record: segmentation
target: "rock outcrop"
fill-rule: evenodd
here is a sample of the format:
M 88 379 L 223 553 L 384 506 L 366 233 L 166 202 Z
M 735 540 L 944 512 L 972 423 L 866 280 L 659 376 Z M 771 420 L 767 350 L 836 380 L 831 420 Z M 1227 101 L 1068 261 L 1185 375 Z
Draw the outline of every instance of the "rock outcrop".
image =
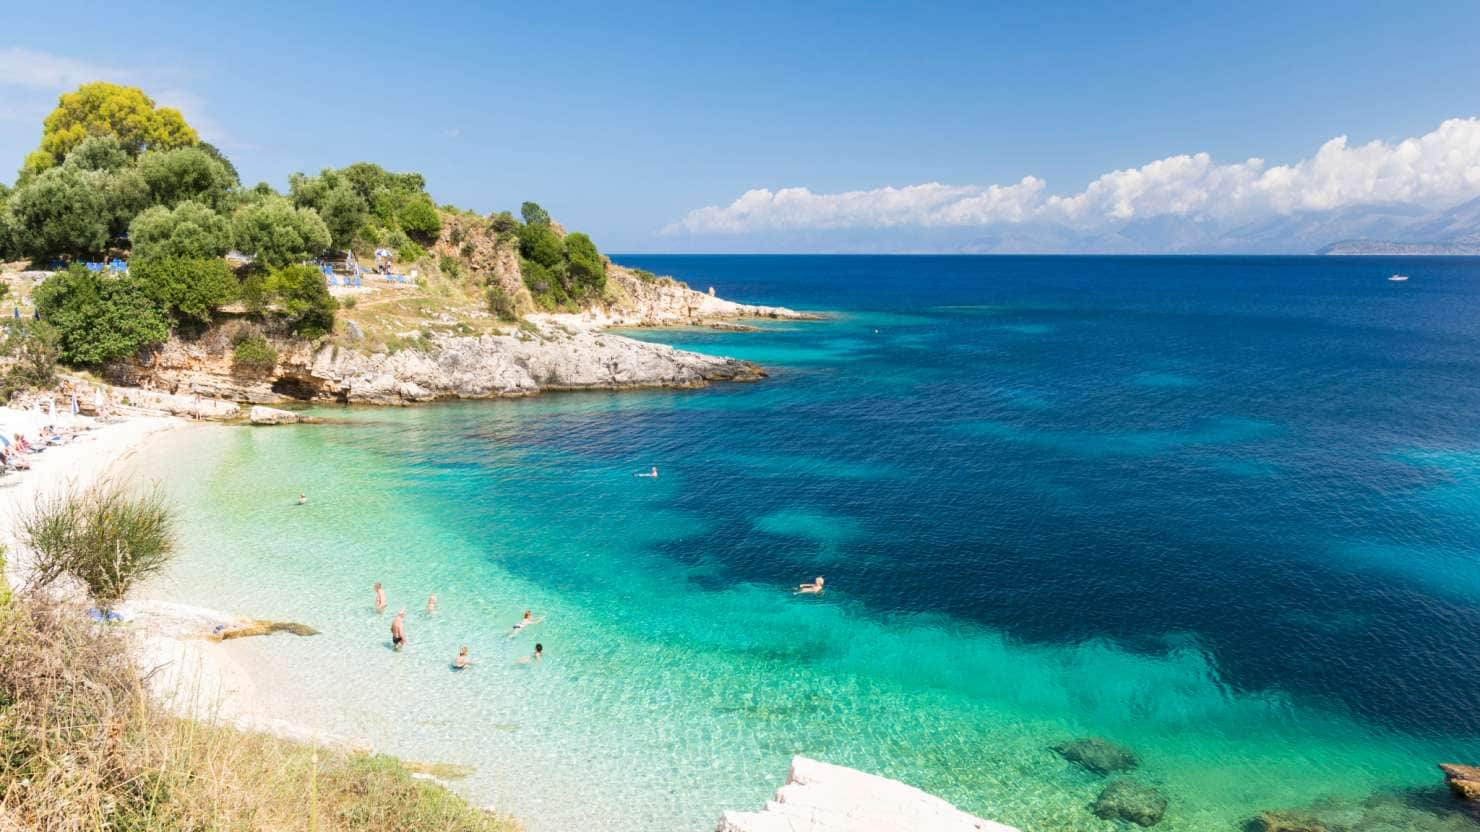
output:
M 1144 827 L 1153 826 L 1162 820 L 1168 805 L 1167 798 L 1155 789 L 1135 781 L 1121 778 L 1110 782 L 1100 794 L 1091 808 L 1094 814 L 1103 819 L 1123 819 Z
M 505 335 L 433 337 L 420 349 L 368 353 L 327 345 L 318 347 L 286 341 L 278 345 L 278 363 L 271 373 L 237 371 L 228 352 L 211 349 L 210 343 L 173 340 L 156 352 L 149 363 L 115 368 L 114 377 L 122 383 L 138 386 L 146 383 L 181 395 L 262 404 L 298 400 L 392 405 L 452 398 L 489 398 L 526 396 L 554 390 L 624 389 L 650 387 L 700 387 L 714 381 L 745 381 L 763 378 L 766 373 L 750 362 L 689 352 L 607 333 L 544 322 Z
M 1055 746 L 1053 750 L 1066 759 L 1088 770 L 1102 775 L 1134 769 L 1139 763 L 1137 756 L 1130 749 L 1100 738 L 1083 738 Z
M 897 781 L 798 756 L 792 760 L 787 781 L 760 812 L 725 812 L 715 832 L 924 832 L 1018 832 L 1014 828 L 967 814 L 943 800 Z
M 1453 764 L 1440 764 L 1439 768 L 1443 771 L 1446 782 L 1453 794 L 1463 800 L 1480 803 L 1480 766 Z
M 301 418 L 298 414 L 283 410 L 259 405 L 255 405 L 250 408 L 248 415 L 249 422 L 254 425 L 273 425 L 297 423 Z

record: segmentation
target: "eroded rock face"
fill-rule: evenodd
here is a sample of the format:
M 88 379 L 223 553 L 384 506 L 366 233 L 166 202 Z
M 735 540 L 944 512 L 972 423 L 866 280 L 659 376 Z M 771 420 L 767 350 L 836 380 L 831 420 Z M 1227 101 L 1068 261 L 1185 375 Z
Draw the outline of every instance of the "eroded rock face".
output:
M 1066 759 L 1086 769 L 1102 775 L 1134 769 L 1139 763 L 1137 756 L 1128 748 L 1101 738 L 1093 738 L 1078 739 L 1055 746 L 1053 750 Z
M 1440 764 L 1440 768 L 1451 791 L 1458 797 L 1467 801 L 1480 803 L 1480 766 L 1475 766 L 1456 764 Z
M 650 387 L 699 387 L 714 381 L 743 381 L 763 378 L 766 374 L 753 363 L 684 351 L 598 331 L 547 324 L 509 334 L 474 337 L 445 336 L 432 340 L 428 349 L 370 353 L 330 346 L 279 345 L 279 361 L 271 374 L 244 374 L 232 366 L 229 355 L 214 354 L 203 344 L 172 342 L 158 351 L 150 365 L 131 368 L 125 383 L 143 383 L 189 395 L 262 404 L 296 400 L 396 405 L 449 398 L 485 398 L 523 396 L 554 390 L 619 389 Z
M 1111 781 L 1101 793 L 1091 808 L 1094 814 L 1103 819 L 1123 819 L 1144 827 L 1152 826 L 1160 822 L 1166 811 L 1169 802 L 1159 791 L 1136 781 L 1123 778 Z

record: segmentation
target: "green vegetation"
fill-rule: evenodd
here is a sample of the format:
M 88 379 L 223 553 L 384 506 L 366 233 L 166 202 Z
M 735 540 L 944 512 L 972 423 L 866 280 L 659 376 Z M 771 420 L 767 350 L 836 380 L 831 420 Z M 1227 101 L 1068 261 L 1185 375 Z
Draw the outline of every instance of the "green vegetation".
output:
M 233 351 L 233 363 L 235 367 L 255 372 L 265 372 L 270 370 L 276 365 L 278 354 L 276 350 L 260 331 L 248 330 L 238 334 Z
M 165 150 L 198 144 L 200 138 L 175 108 L 158 108 L 142 90 L 103 82 L 83 84 L 77 91 L 61 95 L 58 108 L 45 118 L 40 148 L 27 157 L 25 171 L 38 172 L 60 164 L 72 150 L 92 136 L 113 136 L 131 156 L 138 156 L 146 150 Z
M 270 196 L 238 209 L 232 219 L 232 234 L 238 249 L 257 258 L 262 263 L 271 267 L 280 267 L 308 259 L 328 249 L 331 239 L 327 226 L 315 211 L 307 208 L 295 207 L 287 198 Z
M 192 201 L 184 201 L 172 209 L 161 205 L 154 206 L 137 215 L 129 226 L 129 235 L 136 258 L 143 259 L 158 257 L 220 258 L 231 248 L 231 232 L 226 219 L 206 205 Z
M 314 339 L 332 331 L 338 304 L 328 292 L 322 274 L 309 266 L 296 265 L 284 268 L 271 274 L 267 281 L 267 291 L 278 299 L 285 312 L 291 332 L 305 338 Z
M 0 354 L 8 363 L 0 387 L 0 394 L 5 398 L 20 390 L 51 388 L 56 382 L 56 365 L 59 358 L 57 330 L 46 322 L 18 320 L 8 323 L 3 341 L 0 339 Z
M 159 571 L 168 561 L 176 547 L 175 519 L 158 491 L 135 494 L 116 482 L 104 481 L 82 491 L 68 489 L 54 496 L 39 498 L 35 506 L 19 520 L 20 537 L 32 554 L 30 588 L 40 590 L 67 576 L 84 587 L 98 609 L 106 613 L 139 581 Z
M 161 343 L 168 337 L 169 327 L 165 314 L 149 296 L 136 277 L 108 278 L 75 265 L 50 277 L 34 290 L 33 299 L 41 316 L 57 329 L 59 352 L 62 360 L 72 365 L 95 366 L 135 353 L 142 347 Z
M 45 122 L 41 147 L 30 156 L 13 189 L 0 183 L 0 259 L 30 259 L 36 267 L 128 257 L 129 274 L 64 268 L 34 290 L 33 301 L 51 328 L 51 346 L 65 365 L 97 368 L 168 340 L 172 329 L 194 338 L 229 316 L 244 315 L 271 332 L 313 339 L 334 332 L 336 311 L 348 309 L 368 344 L 389 344 L 388 336 L 425 325 L 429 308 L 459 320 L 437 331 L 468 335 L 498 326 L 468 311 L 485 306 L 498 321 L 514 321 L 532 302 L 539 309 L 573 311 L 607 298 L 606 262 L 589 236 L 564 231 L 537 202 L 485 216 L 435 203 L 420 173 L 391 171 L 365 162 L 290 177 L 286 195 L 263 183 L 244 188 L 232 163 L 172 110 L 158 107 L 140 90 L 99 82 L 65 95 Z M 368 256 L 372 249 L 388 249 L 402 273 L 419 264 L 415 287 L 398 286 L 395 298 L 376 293 L 340 304 L 329 295 L 320 272 L 303 266 L 329 253 L 332 247 Z M 516 249 L 528 295 L 500 283 Z M 11 382 L 48 377 L 43 373 L 16 373 Z M 225 259 L 234 248 L 251 262 Z

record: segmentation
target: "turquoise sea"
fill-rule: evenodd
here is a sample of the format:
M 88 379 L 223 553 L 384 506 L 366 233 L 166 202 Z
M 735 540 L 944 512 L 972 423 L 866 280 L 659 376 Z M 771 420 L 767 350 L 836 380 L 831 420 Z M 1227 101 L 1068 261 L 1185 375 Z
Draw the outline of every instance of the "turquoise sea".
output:
M 1360 819 L 1362 801 L 1404 806 L 1400 829 L 1427 820 L 1457 830 L 1435 763 L 1480 759 L 1480 264 L 1468 260 L 1349 258 L 697 257 L 640 255 L 616 258 L 740 300 L 832 311 L 824 323 L 765 322 L 757 333 L 637 330 L 633 336 L 761 362 L 770 379 L 703 390 L 568 394 L 399 409 L 317 408 L 332 424 L 261 429 L 199 428 L 168 435 L 134 465 L 137 478 L 160 478 L 187 521 L 182 557 L 144 594 L 316 626 L 321 637 L 259 640 L 262 700 L 313 729 L 370 739 L 383 751 L 475 768 L 457 789 L 520 817 L 530 830 L 709 830 L 723 808 L 757 808 L 782 780 L 796 753 L 893 776 L 1023 830 L 1112 830 L 1088 808 L 1106 781 L 1065 762 L 1050 747 L 1071 737 L 1102 736 L 1132 748 L 1143 760 L 1132 776 L 1169 797 L 1163 830 L 1239 830 L 1259 811 L 1328 801 Z M 408 613 L 408 650 L 397 655 L 371 601 L 374 580 Z M 820 573 L 828 578 L 824 597 L 797 597 L 790 589 Z M 545 619 L 514 639 L 505 636 L 525 608 Z M 480 664 L 457 674 L 448 665 L 462 643 Z M 547 658 L 520 664 L 539 641 Z M 658 480 L 631 476 L 657 464 Z

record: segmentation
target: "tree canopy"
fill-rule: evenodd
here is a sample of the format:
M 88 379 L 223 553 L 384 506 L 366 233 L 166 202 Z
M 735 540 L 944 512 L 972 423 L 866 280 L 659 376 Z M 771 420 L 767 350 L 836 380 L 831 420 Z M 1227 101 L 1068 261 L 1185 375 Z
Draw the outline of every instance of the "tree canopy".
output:
M 232 237 L 238 249 L 257 258 L 267 266 L 281 267 L 316 256 L 327 250 L 331 242 L 329 230 L 318 214 L 311 209 L 296 207 L 287 198 L 272 196 L 238 209 L 231 219 Z
M 159 106 L 140 89 L 103 82 L 83 84 L 75 91 L 61 95 L 56 109 L 44 119 L 41 147 L 27 158 L 26 169 L 36 172 L 60 164 L 71 151 L 91 136 L 114 136 L 129 154 L 136 156 L 147 150 L 164 150 L 198 144 L 199 136 L 177 109 Z
M 164 314 L 134 277 L 106 278 L 76 264 L 47 278 L 33 291 L 33 299 L 42 317 L 57 329 L 62 360 L 74 365 L 95 366 L 135 353 L 144 346 L 161 343 L 169 337 L 169 326 Z
M 136 259 L 146 260 L 158 257 L 202 258 L 222 257 L 231 247 L 231 233 L 227 220 L 209 207 L 193 201 L 186 201 L 173 208 L 157 205 L 137 215 L 129 227 L 129 235 Z

